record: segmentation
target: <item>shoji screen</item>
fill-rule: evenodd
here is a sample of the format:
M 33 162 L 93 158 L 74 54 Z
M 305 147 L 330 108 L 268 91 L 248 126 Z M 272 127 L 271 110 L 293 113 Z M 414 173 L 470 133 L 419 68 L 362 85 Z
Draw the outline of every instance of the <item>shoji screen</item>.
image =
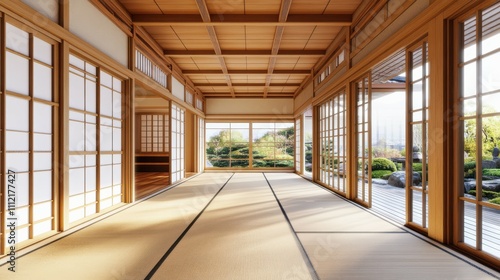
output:
M 182 179 L 185 177 L 185 172 L 184 151 L 185 147 L 184 138 L 185 130 L 185 112 L 183 109 L 172 103 L 171 110 L 171 163 L 171 184 Z
M 14 213 L 17 218 L 17 243 L 21 242 L 51 231 L 55 228 L 55 215 L 54 192 L 55 186 L 53 161 L 54 157 L 54 135 L 56 127 L 54 123 L 54 117 L 58 105 L 54 96 L 54 42 L 36 35 L 27 32 L 7 23 L 6 28 L 6 44 L 5 61 L 6 65 L 5 124 L 5 160 L 4 173 L 15 173 L 15 180 L 9 181 L 5 189 L 15 190 L 15 209 Z M 10 189 L 9 184 L 15 187 Z
M 121 164 L 122 160 L 122 118 L 121 114 L 122 98 L 122 81 L 93 65 L 71 54 L 70 59 L 69 134 L 69 198 L 68 207 L 70 223 L 91 215 L 111 206 L 121 202 L 122 186 Z

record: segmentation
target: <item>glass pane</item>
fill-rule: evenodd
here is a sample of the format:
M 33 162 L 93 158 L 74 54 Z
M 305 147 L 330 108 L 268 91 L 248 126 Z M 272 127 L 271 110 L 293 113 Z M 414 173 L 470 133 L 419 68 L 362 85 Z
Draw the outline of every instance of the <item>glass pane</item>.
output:
M 423 107 L 423 94 L 422 90 L 423 84 L 422 82 L 419 82 L 412 85 L 412 98 L 413 96 L 412 103 L 412 109 L 415 110 L 422 109 Z
M 10 91 L 25 95 L 29 95 L 29 60 L 25 58 L 9 52 L 6 52 L 6 89 Z
M 422 192 L 420 191 L 413 190 L 412 192 L 413 196 L 412 205 L 413 222 L 417 224 L 422 226 L 422 221 L 423 216 L 422 215 L 423 211 L 422 206 Z
M 477 161 L 476 152 L 476 120 L 465 120 L 463 124 L 464 126 L 464 188 L 465 196 L 475 198 L 476 194 L 476 165 Z
M 412 69 L 412 80 L 413 82 L 419 80 L 423 78 L 423 71 L 422 64 L 423 60 L 422 59 L 423 53 L 422 48 L 420 48 L 418 49 L 412 53 L 413 62 Z
M 33 93 L 35 97 L 45 100 L 52 101 L 52 91 L 53 87 L 52 78 L 52 69 L 36 62 L 34 65 L 34 72 L 33 81 L 34 91 Z
M 500 210 L 487 207 L 483 207 L 482 240 L 482 246 L 483 244 L 482 250 L 496 257 L 496 258 L 500 258 L 500 246 L 497 244 L 500 244 L 500 224 L 498 224 L 498 217 L 500 217 Z
M 482 67 L 481 84 L 483 93 L 498 90 L 500 89 L 500 82 L 498 78 L 498 72 L 496 72 L 498 65 L 500 65 L 500 51 L 494 54 L 483 58 L 482 63 Z
M 482 113 L 485 114 L 496 113 L 500 113 L 500 106 L 497 106 L 497 104 L 500 104 L 500 93 L 495 93 L 497 94 L 490 94 L 482 96 Z
M 464 203 L 464 243 L 465 243 L 475 248 L 476 246 L 476 241 L 477 237 L 476 230 L 476 205 L 471 203 L 466 202 L 462 202 Z
M 470 98 L 465 100 L 464 99 L 463 106 L 464 116 L 472 116 L 476 115 L 477 111 L 477 107 L 476 98 Z
M 464 22 L 463 28 L 463 32 L 464 50 L 463 49 L 464 62 L 466 62 L 473 59 L 477 57 L 476 50 L 477 49 L 476 42 L 476 19 L 477 18 L 473 17 L 472 18 Z
M 462 89 L 463 97 L 467 97 L 476 95 L 477 93 L 477 87 L 476 62 L 475 62 L 465 65 L 462 71 Z

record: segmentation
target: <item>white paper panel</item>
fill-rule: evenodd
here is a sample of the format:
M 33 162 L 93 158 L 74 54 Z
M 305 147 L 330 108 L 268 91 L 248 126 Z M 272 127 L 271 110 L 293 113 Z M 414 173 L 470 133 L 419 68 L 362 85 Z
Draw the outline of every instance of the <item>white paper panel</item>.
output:
M 94 191 L 90 192 L 88 192 L 85 194 L 85 198 L 86 204 L 87 204 L 91 203 L 96 202 L 96 192 Z M 96 208 L 93 206 L 92 206 L 92 207 Z
M 52 101 L 52 92 L 53 86 L 52 73 L 52 69 L 41 64 L 35 62 L 34 67 L 34 96 L 41 99 L 45 100 Z
M 114 186 L 113 187 L 113 196 L 120 195 L 122 190 L 122 189 L 121 185 L 116 185 Z
M 8 130 L 29 131 L 29 101 L 24 99 L 19 98 L 7 95 L 6 98 L 6 129 Z
M 73 210 L 69 212 L 69 222 L 71 223 L 76 221 L 85 217 L 85 213 L 83 208 L 79 209 Z
M 52 50 L 52 45 L 36 37 L 34 37 L 34 58 L 49 65 L 53 65 L 52 59 L 53 55 Z
M 16 172 L 25 172 L 29 171 L 29 153 L 6 153 L 6 166 L 10 169 L 15 171 Z
M 95 76 L 97 75 L 97 68 L 93 65 L 88 62 L 86 62 L 85 65 L 85 71 Z M 95 81 L 95 80 L 93 77 L 92 79 Z
M 52 151 L 52 135 L 35 133 L 33 134 L 34 140 L 34 146 L 33 144 L 34 151 Z
M 86 80 L 85 82 L 86 90 L 85 100 L 86 102 L 85 107 L 86 105 L 86 111 L 94 113 L 96 113 L 96 91 L 97 87 L 95 82 L 93 81 Z
M 33 206 L 34 211 L 33 216 L 33 218 L 35 222 L 39 220 L 47 218 L 52 217 L 52 203 L 50 200 L 49 202 L 41 203 Z
M 112 88 L 113 86 L 112 76 L 106 72 L 105 71 L 101 71 L 100 82 L 101 80 L 101 85 L 103 85 L 109 88 Z
M 122 90 L 122 81 L 119 79 L 115 77 L 113 77 L 113 89 L 118 92 L 121 92 Z
M 103 126 L 101 126 L 100 129 L 100 150 L 103 151 L 111 151 L 113 142 L 112 141 L 112 131 L 111 127 Z
M 103 165 L 108 165 L 112 164 L 112 155 L 101 155 L 100 164 Z
M 113 104 L 112 99 L 112 93 L 110 89 L 103 87 L 101 87 L 100 96 L 100 114 L 106 116 L 111 116 L 113 115 L 112 108 Z
M 34 132 L 45 133 L 52 133 L 52 106 L 37 102 L 34 102 L 33 107 L 33 112 L 34 116 L 33 120 L 34 124 L 33 130 Z
M 121 151 L 122 148 L 121 147 L 122 140 L 121 129 L 113 128 L 113 151 Z
M 85 150 L 88 151 L 96 151 L 96 141 L 97 143 L 96 134 L 96 125 L 87 123 L 85 126 L 86 132 L 85 130 L 86 140 L 86 146 Z
M 85 115 L 82 113 L 77 112 L 73 111 L 70 110 L 69 113 L 69 119 L 72 120 L 82 121 L 82 123 L 85 119 Z
M 16 239 L 17 243 L 20 243 L 29 239 L 29 228 L 25 227 L 27 228 L 17 229 L 17 231 L 16 235 L 17 241 Z
M 29 34 L 26 32 L 8 23 L 6 25 L 6 34 L 5 32 L 6 40 L 6 47 L 10 49 L 14 50 L 27 56 L 29 55 Z
M 121 184 L 121 165 L 113 165 L 113 185 L 116 185 Z
M 73 121 L 69 121 L 69 150 L 72 151 L 84 151 L 85 136 L 84 131 L 85 131 L 83 123 Z
M 110 118 L 102 117 L 101 115 L 100 119 L 101 125 L 106 126 L 112 126 L 113 124 L 113 120 Z
M 84 172 L 84 168 L 78 168 L 74 169 L 70 169 L 69 174 L 69 196 L 79 194 L 84 192 L 84 182 L 85 184 L 84 178 L 85 180 Z
M 112 206 L 112 200 L 110 197 L 109 199 L 103 200 L 101 200 L 100 205 L 100 209 L 102 210 L 108 208 Z
M 35 237 L 41 234 L 49 232 L 52 230 L 52 221 L 50 220 L 46 220 L 48 221 L 41 222 L 34 225 L 33 226 L 33 233 Z
M 43 202 L 43 201 L 52 200 L 52 172 L 50 171 L 45 171 L 41 172 L 34 172 L 33 178 L 34 180 L 34 203 Z
M 106 188 L 112 186 L 112 166 L 101 166 L 100 180 L 101 193 L 102 195 L 102 188 Z
M 184 85 L 177 80 L 176 78 L 172 77 L 172 94 L 179 99 L 184 101 Z
M 84 194 L 81 194 L 77 195 L 69 197 L 69 208 L 72 209 L 83 206 L 84 204 Z
M 96 190 L 96 182 L 97 184 L 96 177 L 96 167 L 86 167 L 85 172 L 86 179 L 85 184 L 85 191 L 87 192 Z
M 122 200 L 121 196 L 115 196 L 117 197 L 113 197 L 113 205 L 116 205 L 122 202 Z
M 25 225 L 29 223 L 29 207 L 23 207 L 21 208 L 16 208 L 17 224 L 18 225 Z
M 83 167 L 85 164 L 84 158 L 85 159 L 83 155 L 70 155 L 69 158 L 69 166 L 70 168 Z
M 46 221 L 34 224 L 33 227 L 33 232 L 34 236 L 35 236 L 52 231 L 52 223 L 51 219 Z
M 108 198 L 112 196 L 112 188 L 110 187 L 106 187 L 108 188 L 101 188 L 100 192 L 100 196 L 101 200 Z
M 84 88 L 85 84 L 84 82 L 84 78 L 73 73 L 70 73 L 69 82 L 70 91 L 69 106 L 76 109 L 83 110 L 85 109 L 84 106 L 85 105 L 84 100 Z
M 96 164 L 96 156 L 94 155 L 87 155 L 86 158 L 86 166 L 95 166 Z
M 91 206 L 86 206 L 85 208 L 86 216 L 88 216 L 92 215 L 96 213 L 96 205 L 89 205 Z
M 29 204 L 29 174 L 27 173 L 16 173 L 16 179 L 15 183 L 17 199 L 17 207 L 25 206 Z
M 121 115 L 122 111 L 121 107 L 122 105 L 121 94 L 116 92 L 113 92 L 113 117 L 116 118 L 120 119 L 122 118 Z
M 113 126 L 119 128 L 121 128 L 122 124 L 122 122 L 118 120 L 113 120 Z
M 51 170 L 52 168 L 52 155 L 49 151 L 49 153 L 45 152 L 35 152 L 34 155 L 34 170 Z M 71 156 L 70 158 L 70 166 L 71 164 Z
M 73 55 L 70 55 L 69 61 L 71 65 L 75 66 L 83 70 L 85 69 L 85 62 L 81 59 Z
M 6 131 L 6 151 L 28 151 L 29 149 L 29 133 L 20 132 Z

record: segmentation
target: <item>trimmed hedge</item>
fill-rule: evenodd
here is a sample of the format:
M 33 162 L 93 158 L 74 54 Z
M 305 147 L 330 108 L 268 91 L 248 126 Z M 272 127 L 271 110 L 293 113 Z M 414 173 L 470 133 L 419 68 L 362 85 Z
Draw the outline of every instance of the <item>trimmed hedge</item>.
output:
M 372 178 L 379 178 L 383 179 L 387 176 L 391 176 L 389 175 L 393 173 L 393 172 L 389 170 L 373 170 L 371 174 L 372 174 Z
M 487 176 L 491 176 L 500 177 L 500 169 L 484 169 L 482 170 L 483 174 L 483 175 Z
M 483 190 L 482 195 L 483 193 L 483 197 L 485 197 L 489 199 L 493 199 L 500 198 L 500 194 L 499 192 L 489 191 Z M 474 196 L 476 196 L 477 193 L 476 190 L 471 190 L 467 193 Z
M 489 200 L 490 203 L 499 204 L 500 204 L 500 197 L 497 197 L 497 198 Z
M 372 171 L 377 170 L 388 170 L 393 172 L 397 171 L 396 165 L 390 160 L 386 158 L 374 158 L 372 161 Z

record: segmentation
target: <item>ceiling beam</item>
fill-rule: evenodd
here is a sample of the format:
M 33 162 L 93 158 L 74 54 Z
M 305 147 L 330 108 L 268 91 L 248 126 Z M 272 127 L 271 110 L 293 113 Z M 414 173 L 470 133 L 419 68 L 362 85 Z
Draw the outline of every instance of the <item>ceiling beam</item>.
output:
M 263 97 L 263 92 L 236 92 L 235 96 L 238 97 Z M 208 92 L 203 94 L 206 97 L 231 97 L 231 93 L 227 92 Z M 268 93 L 268 97 L 293 97 L 295 93 L 291 92 L 284 92 L 280 93 Z
M 264 83 L 233 83 L 232 86 L 235 87 L 265 87 L 263 86 L 272 87 L 297 87 L 301 86 L 301 83 Z M 194 86 L 199 87 L 227 87 L 228 85 L 224 83 L 195 83 Z
M 222 58 L 222 53 L 219 41 L 216 34 L 215 27 L 210 25 L 206 26 L 215 53 L 218 57 L 221 68 L 225 76 L 226 81 L 229 88 L 232 96 L 235 97 L 235 93 L 233 87 L 230 75 L 228 73 L 228 69 L 223 56 Z M 211 20 L 210 16 L 205 0 L 195 0 L 202 19 L 204 23 L 209 23 Z
M 221 50 L 221 56 L 225 57 L 238 56 L 238 57 L 245 56 L 270 57 L 268 56 L 287 57 L 322 57 L 327 53 L 323 50 L 279 50 L 275 55 L 272 51 L 266 50 Z M 217 56 L 216 52 L 213 50 L 164 50 L 164 55 L 170 57 L 196 57 Z
M 286 13 L 287 17 L 285 17 L 286 10 L 280 11 L 280 15 L 258 14 L 226 14 L 222 17 L 215 15 L 209 14 L 207 9 L 207 12 L 200 11 L 200 15 L 186 14 L 138 14 L 132 15 L 132 19 L 133 23 L 139 26 L 233 26 L 237 25 L 256 26 L 350 26 L 352 22 L 352 15 L 348 14 L 294 14 L 290 15 Z M 204 0 L 195 0 L 198 3 Z M 286 8 L 285 2 L 282 7 Z
M 223 71 L 219 70 L 184 70 L 182 73 L 186 75 L 224 75 Z M 228 75 L 264 75 L 268 74 L 268 70 L 228 70 Z M 272 75 L 310 75 L 312 71 L 308 70 L 274 70 Z

